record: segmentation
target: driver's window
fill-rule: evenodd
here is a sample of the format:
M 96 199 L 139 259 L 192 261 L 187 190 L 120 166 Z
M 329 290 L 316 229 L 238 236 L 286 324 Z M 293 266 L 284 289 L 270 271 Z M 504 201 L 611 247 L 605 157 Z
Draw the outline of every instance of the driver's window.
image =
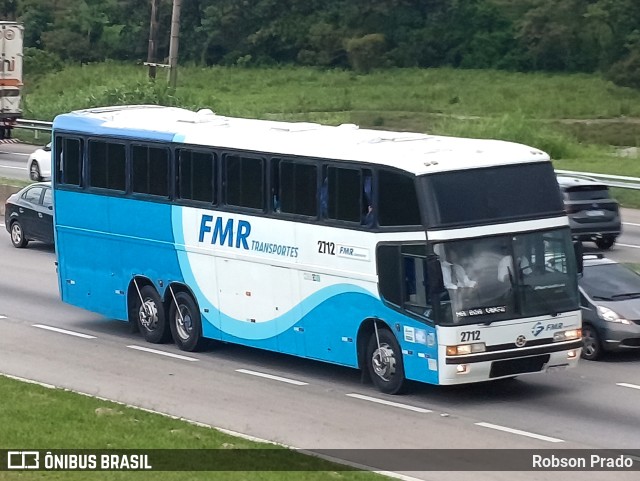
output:
M 419 315 L 429 317 L 427 313 L 430 309 L 426 255 L 426 247 L 422 245 L 383 245 L 378 247 L 377 252 L 378 275 L 380 293 L 385 300 L 390 303 Z
M 403 262 L 404 286 L 403 292 L 404 294 L 404 304 L 406 308 L 422 315 L 428 306 L 427 287 L 427 278 L 426 259 L 423 257 L 419 257 L 408 255 L 402 255 Z

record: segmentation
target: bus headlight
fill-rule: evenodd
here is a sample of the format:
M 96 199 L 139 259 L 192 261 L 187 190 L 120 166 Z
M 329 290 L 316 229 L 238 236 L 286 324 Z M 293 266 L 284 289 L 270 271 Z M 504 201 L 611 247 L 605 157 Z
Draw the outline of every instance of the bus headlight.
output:
M 468 354 L 484 352 L 486 351 L 486 347 L 485 343 L 475 343 L 471 344 L 457 345 L 450 346 L 446 346 L 446 355 L 451 356 L 468 355 Z
M 554 333 L 553 340 L 555 342 L 561 341 L 565 341 L 579 339 L 582 337 L 582 331 L 579 327 L 578 329 L 573 329 L 569 330 L 561 331 Z

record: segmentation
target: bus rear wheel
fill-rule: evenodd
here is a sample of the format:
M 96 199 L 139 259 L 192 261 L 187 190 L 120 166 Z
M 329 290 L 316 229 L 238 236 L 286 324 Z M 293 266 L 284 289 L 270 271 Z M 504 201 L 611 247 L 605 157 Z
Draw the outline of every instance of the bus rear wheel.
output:
M 195 302 L 190 295 L 184 292 L 177 292 L 172 300 L 169 314 L 170 326 L 174 341 L 181 350 L 191 352 L 201 349 L 203 344 L 201 318 L 200 313 Z
M 153 287 L 147 285 L 140 289 L 141 300 L 138 296 L 135 312 L 136 312 L 139 329 L 146 341 L 154 344 L 167 342 L 171 333 L 168 325 L 160 296 Z
M 378 336 L 373 332 L 369 341 L 366 355 L 368 371 L 374 385 L 382 392 L 388 394 L 398 394 L 404 390 L 406 378 L 405 380 L 402 352 L 394 334 L 387 329 L 378 329 Z

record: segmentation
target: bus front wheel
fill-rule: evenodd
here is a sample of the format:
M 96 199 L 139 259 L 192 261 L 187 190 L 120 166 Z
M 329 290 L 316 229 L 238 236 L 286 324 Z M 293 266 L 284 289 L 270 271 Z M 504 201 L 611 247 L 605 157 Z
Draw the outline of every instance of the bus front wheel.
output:
M 137 298 L 137 302 L 136 311 L 139 328 L 143 335 L 144 339 L 148 342 L 157 344 L 168 341 L 170 334 L 170 330 L 167 324 L 164 310 L 161 298 L 153 287 L 147 285 L 140 288 L 140 297 L 143 299 Z
M 191 352 L 199 350 L 202 346 L 203 340 L 202 335 L 201 316 L 196 304 L 190 295 L 184 292 L 177 292 L 172 300 L 171 306 L 169 312 L 170 326 L 174 341 L 181 350 Z
M 405 382 L 404 369 L 401 349 L 393 333 L 386 329 L 378 329 L 378 336 L 374 330 L 369 341 L 367 351 L 367 365 L 370 377 L 375 386 L 382 392 L 388 394 L 396 394 L 401 392 L 405 386 Z

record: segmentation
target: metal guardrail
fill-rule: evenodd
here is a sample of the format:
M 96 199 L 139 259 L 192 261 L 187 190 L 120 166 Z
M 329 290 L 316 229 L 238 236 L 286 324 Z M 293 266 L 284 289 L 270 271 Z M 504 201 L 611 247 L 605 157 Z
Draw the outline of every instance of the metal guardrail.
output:
M 35 120 L 17 119 L 16 123 L 16 127 L 28 130 L 34 130 L 34 138 L 37 139 L 39 138 L 39 132 L 46 132 L 50 133 L 52 129 L 52 122 Z
M 556 170 L 555 173 L 569 176 L 598 181 L 608 186 L 629 189 L 640 190 L 640 178 L 616 175 L 581 172 L 560 170 Z
M 629 189 L 640 190 L 640 178 L 624 176 L 583 172 L 560 170 L 554 171 L 559 174 L 577 177 L 599 181 L 608 186 Z M 34 120 L 18 119 L 16 123 L 18 128 L 36 131 L 36 139 L 38 131 L 45 131 L 50 132 L 52 129 L 52 122 Z
M 16 122 L 16 126 L 19 128 L 23 128 L 28 130 L 45 131 L 52 131 L 52 122 L 33 120 L 18 119 Z

